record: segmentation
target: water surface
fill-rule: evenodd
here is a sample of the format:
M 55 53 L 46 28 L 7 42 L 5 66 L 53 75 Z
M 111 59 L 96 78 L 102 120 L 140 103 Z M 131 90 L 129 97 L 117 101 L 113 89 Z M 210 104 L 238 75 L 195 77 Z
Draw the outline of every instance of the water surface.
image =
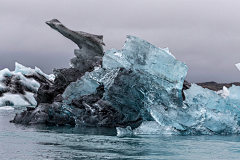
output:
M 116 130 L 113 128 L 87 128 L 81 127 L 34 125 L 25 125 L 9 123 L 9 121 L 13 119 L 15 113 L 22 111 L 26 107 L 14 107 L 14 110 L 0 109 L 0 160 L 19 159 L 57 159 L 71 159 L 75 160 L 82 159 L 175 159 L 225 159 L 239 159 L 240 155 L 240 136 L 236 135 L 231 135 L 225 136 L 217 135 L 211 136 L 207 135 L 197 136 L 188 136 L 146 135 L 129 138 L 120 138 L 116 137 Z

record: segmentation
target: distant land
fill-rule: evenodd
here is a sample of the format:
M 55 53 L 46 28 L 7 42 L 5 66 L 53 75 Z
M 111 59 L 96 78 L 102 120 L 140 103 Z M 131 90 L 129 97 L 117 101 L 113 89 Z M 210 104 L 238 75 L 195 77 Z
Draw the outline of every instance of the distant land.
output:
M 212 81 L 210 82 L 196 83 L 198 85 L 204 88 L 207 88 L 214 91 L 222 90 L 224 85 L 226 87 L 228 88 L 232 86 L 232 85 L 239 86 L 240 86 L 240 82 L 225 83 L 219 83 Z

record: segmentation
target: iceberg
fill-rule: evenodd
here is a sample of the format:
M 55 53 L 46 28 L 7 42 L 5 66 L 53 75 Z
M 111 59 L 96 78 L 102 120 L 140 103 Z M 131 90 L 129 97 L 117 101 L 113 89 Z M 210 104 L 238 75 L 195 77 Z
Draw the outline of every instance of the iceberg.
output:
M 229 95 L 227 96 L 223 96 L 219 95 L 215 92 L 207 89 L 205 89 L 195 84 L 192 84 L 192 87 L 189 89 L 184 91 L 184 92 L 186 96 L 186 101 L 185 99 L 186 104 L 191 105 L 195 104 L 204 106 L 207 108 L 211 109 L 225 113 L 228 113 L 234 115 L 240 116 L 240 105 L 239 101 L 240 87 L 234 85 L 227 90 L 227 89 L 223 87 L 223 93 L 226 92 L 225 94 Z
M 125 137 L 129 137 L 133 136 L 133 131 L 131 127 L 129 126 L 125 127 L 127 128 L 116 127 L 117 132 L 117 136 L 121 138 Z
M 240 69 L 240 63 L 238 63 L 234 65 L 238 68 L 239 71 Z
M 223 85 L 223 89 L 216 92 L 218 94 L 225 98 L 229 96 L 230 93 L 229 92 L 228 88 L 224 86 Z
M 187 68 L 186 64 L 176 60 L 174 57 L 164 50 L 156 47 L 144 40 L 133 36 L 127 36 L 127 40 L 124 45 L 121 51 L 114 49 L 104 52 L 102 68 L 98 68 L 91 72 L 86 74 L 79 80 L 69 85 L 63 94 L 64 102 L 70 105 L 72 100 L 77 99 L 84 95 L 94 93 L 99 84 L 103 84 L 105 92 L 102 99 L 106 101 L 114 108 L 124 115 L 126 121 L 134 121 L 140 118 L 148 120 L 153 120 L 149 113 L 152 104 L 163 104 L 164 107 L 177 107 L 182 106 L 182 88 L 185 77 L 187 73 Z M 92 105 L 100 105 L 96 103 Z
M 39 69 L 31 70 L 18 65 L 17 71 L 23 73 L 27 76 L 40 75 L 46 79 L 40 86 L 36 94 L 37 104 L 35 108 L 29 108 L 21 113 L 17 114 L 12 122 L 17 123 L 34 124 L 39 123 L 61 125 L 69 125 L 99 127 L 116 127 L 117 131 L 119 137 L 126 137 L 135 135 L 150 134 L 168 134 L 187 135 L 210 134 L 238 134 L 240 130 L 239 126 L 240 122 L 240 86 L 233 86 L 229 88 L 223 87 L 223 90 L 217 92 L 204 88 L 195 84 L 189 84 L 185 79 L 188 68 L 186 64 L 177 60 L 171 53 L 168 48 L 161 49 L 140 38 L 134 36 L 128 35 L 126 41 L 121 50 L 112 49 L 104 52 L 102 47 L 103 43 L 103 36 L 99 35 L 95 35 L 80 31 L 73 31 L 64 26 L 60 21 L 55 19 L 46 22 L 49 26 L 71 40 L 80 48 L 73 51 L 76 57 L 70 60 L 70 68 L 54 69 L 53 71 L 55 78 L 52 82 L 52 76 L 48 76 L 42 73 Z M 0 86 L 0 90 L 6 90 L 6 85 L 2 83 Z M 5 76 L 11 76 L 11 72 L 4 70 Z M 235 65 L 239 68 L 240 65 Z
M 34 97 L 34 94 L 36 94 L 40 86 L 41 75 L 50 81 L 54 80 L 54 76 L 45 74 L 38 68 L 32 69 L 28 67 L 26 67 L 16 62 L 15 65 L 15 69 L 14 71 L 10 71 L 10 70 L 6 68 L 0 71 L 0 106 L 4 106 L 9 105 L 11 106 L 16 105 L 20 105 L 24 106 L 29 105 L 36 105 L 37 103 Z M 34 80 L 34 76 L 39 78 Z
M 151 114 L 155 121 L 145 121 L 137 128 L 132 132 L 136 135 L 141 134 L 149 134 L 149 132 L 152 134 L 177 134 L 181 135 L 216 134 L 236 134 L 240 133 L 240 129 L 239 125 L 240 107 L 239 101 L 240 87 L 234 85 L 228 89 L 224 86 L 220 95 L 217 93 L 208 89 L 205 89 L 195 84 L 191 84 L 191 87 L 188 89 L 183 91 L 186 98 L 183 102 L 183 106 L 175 108 L 164 108 L 163 106 L 155 105 L 151 106 Z

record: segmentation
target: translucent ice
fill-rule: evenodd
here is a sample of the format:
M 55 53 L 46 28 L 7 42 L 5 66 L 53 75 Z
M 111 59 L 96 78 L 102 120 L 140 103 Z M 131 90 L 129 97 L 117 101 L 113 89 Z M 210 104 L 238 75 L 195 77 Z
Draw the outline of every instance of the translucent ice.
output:
M 222 90 L 226 90 L 221 92 L 229 96 L 223 96 L 219 95 L 215 92 L 208 89 L 205 89 L 195 84 L 192 84 L 191 88 L 187 90 L 184 91 L 186 98 L 185 103 L 189 105 L 201 105 L 206 107 L 207 108 L 212 109 L 225 113 L 229 113 L 233 115 L 238 115 L 236 116 L 240 117 L 240 101 L 239 103 L 240 95 L 240 87 L 238 86 L 233 86 L 229 88 L 229 92 L 226 88 Z
M 85 74 L 81 79 L 71 83 L 65 90 L 62 96 L 63 96 L 64 100 L 65 103 L 69 104 L 71 103 L 73 99 L 78 99 L 83 96 L 86 95 L 90 94 L 95 92 L 97 87 L 101 84 L 104 84 L 105 88 L 107 88 L 112 85 L 113 82 L 115 77 L 117 76 L 119 69 L 105 70 L 101 68 L 97 68 L 92 72 L 86 72 Z
M 63 94 L 64 102 L 70 103 L 74 99 L 78 99 L 81 95 L 93 93 L 100 84 L 103 84 L 105 92 L 103 98 L 105 100 L 113 107 L 125 115 L 126 121 L 133 121 L 141 117 L 147 120 L 153 120 L 149 112 L 150 108 L 152 104 L 163 104 L 163 107 L 182 107 L 182 88 L 185 77 L 187 73 L 187 67 L 185 63 L 176 60 L 170 53 L 168 49 L 162 49 L 154 46 L 146 41 L 134 36 L 127 36 L 127 40 L 124 45 L 122 50 L 113 49 L 105 52 L 103 59 L 103 67 L 96 69 L 90 73 L 86 73 L 80 80 L 69 85 Z
M 71 103 L 73 99 L 78 99 L 83 96 L 86 95 L 93 93 L 99 85 L 97 82 L 92 79 L 88 79 L 82 78 L 81 79 L 76 81 L 77 82 L 72 82 L 65 90 L 62 96 L 63 96 L 64 100 L 65 103 L 69 104 Z M 85 77 L 87 77 L 87 74 L 90 74 L 88 73 L 86 73 Z
M 190 89 L 184 91 L 186 99 L 185 100 L 182 107 L 175 107 L 167 108 L 158 104 L 157 106 L 153 104 L 150 108 L 151 115 L 154 119 L 160 126 L 156 126 L 153 128 L 159 128 L 153 131 L 156 134 L 166 134 L 168 130 L 172 127 L 177 130 L 170 130 L 170 132 L 180 134 L 188 135 L 191 134 L 225 134 L 240 133 L 239 122 L 239 118 L 240 114 L 239 109 L 240 105 L 239 101 L 240 95 L 240 86 L 233 86 L 228 89 L 223 87 L 223 92 L 225 96 L 219 95 L 215 92 L 208 89 L 205 89 L 195 84 L 192 84 Z M 136 131 L 141 130 L 135 134 L 144 133 L 148 133 L 147 129 L 151 128 L 153 126 L 147 126 L 154 124 L 143 123 L 139 128 L 135 129 Z
M 239 133 L 239 126 L 237 125 L 238 121 L 237 121 L 235 116 L 230 114 L 231 113 L 225 113 L 210 109 L 200 104 L 198 105 L 193 105 L 175 108 L 170 108 L 166 110 L 165 111 L 162 107 L 156 106 L 155 107 L 151 112 L 154 117 L 155 120 L 162 126 L 172 126 L 183 134 L 210 134 L 215 133 L 213 134 L 226 133 Z
M 190 89 L 184 91 L 185 97 L 186 97 L 185 102 L 190 105 L 197 104 L 205 106 L 208 108 L 213 109 L 220 108 L 224 109 L 225 107 L 225 101 L 222 96 L 218 95 L 217 93 L 206 88 L 202 88 L 202 87 L 195 84 L 192 84 L 190 88 Z
M 171 126 L 164 126 L 158 125 L 160 124 L 155 121 L 144 121 L 139 127 L 133 130 L 134 135 L 147 135 L 162 134 L 167 135 L 180 134 L 180 132 L 173 127 Z
M 168 49 L 163 49 L 156 47 L 148 42 L 144 40 L 137 37 L 131 36 L 127 36 L 127 40 L 124 45 L 122 50 L 118 52 L 115 48 L 106 52 L 103 58 L 103 68 L 114 68 L 123 67 L 127 69 L 140 70 L 144 71 L 148 73 L 157 77 L 161 77 L 162 79 L 169 80 L 174 83 L 171 85 L 175 85 L 181 89 L 185 77 L 187 73 L 187 67 L 185 63 L 176 60 L 170 53 Z

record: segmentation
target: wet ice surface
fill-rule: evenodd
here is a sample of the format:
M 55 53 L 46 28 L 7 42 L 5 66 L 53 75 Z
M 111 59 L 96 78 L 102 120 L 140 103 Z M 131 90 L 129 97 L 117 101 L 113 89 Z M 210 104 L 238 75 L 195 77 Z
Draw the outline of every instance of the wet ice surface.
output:
M 70 127 L 48 127 L 44 125 L 25 126 L 23 125 L 9 123 L 9 120 L 13 119 L 16 112 L 19 112 L 26 107 L 14 107 L 16 110 L 0 110 L 0 160 L 11 159 L 114 159 L 118 158 L 125 159 L 238 159 L 240 155 L 240 136 L 236 135 L 222 136 L 218 135 L 208 136 L 210 135 L 194 136 L 181 136 L 173 135 L 169 136 L 157 135 L 148 135 L 134 136 L 130 138 L 120 138 L 116 137 L 117 132 L 115 128 L 92 128 Z

